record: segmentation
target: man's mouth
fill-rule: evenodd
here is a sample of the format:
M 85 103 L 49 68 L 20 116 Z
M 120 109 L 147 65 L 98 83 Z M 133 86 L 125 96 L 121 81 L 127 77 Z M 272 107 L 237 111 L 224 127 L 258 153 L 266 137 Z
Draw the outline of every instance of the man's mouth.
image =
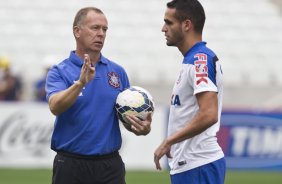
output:
M 95 41 L 94 43 L 98 45 L 103 45 L 103 42 L 101 41 Z

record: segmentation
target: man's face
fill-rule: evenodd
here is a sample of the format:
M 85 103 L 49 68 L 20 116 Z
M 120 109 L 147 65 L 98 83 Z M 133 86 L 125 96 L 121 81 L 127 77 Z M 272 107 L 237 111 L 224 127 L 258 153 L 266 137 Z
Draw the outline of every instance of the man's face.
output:
M 174 15 L 176 10 L 174 9 L 167 8 L 166 13 L 165 11 L 164 22 L 165 22 L 162 28 L 162 31 L 163 33 L 164 31 L 167 42 L 165 43 L 169 46 L 179 46 L 182 41 L 183 43 L 184 39 L 182 38 L 184 38 L 182 30 L 181 23 L 176 19 Z
M 106 34 L 108 27 L 108 23 L 106 18 L 104 14 L 97 13 L 94 11 L 89 11 L 85 18 L 78 27 L 77 37 L 77 41 L 84 50 L 92 52 L 99 52 L 102 50 L 106 36 Z

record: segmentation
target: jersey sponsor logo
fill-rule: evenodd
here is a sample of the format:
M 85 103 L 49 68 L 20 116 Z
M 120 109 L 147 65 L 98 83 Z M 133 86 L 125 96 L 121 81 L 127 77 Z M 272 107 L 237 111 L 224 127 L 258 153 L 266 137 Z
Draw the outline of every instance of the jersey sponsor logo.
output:
M 198 85 L 203 82 L 207 84 L 208 82 L 207 78 L 208 76 L 208 72 L 207 59 L 207 55 L 202 53 L 199 53 L 195 55 L 194 58 L 196 58 L 195 63 L 196 79 L 196 84 Z
M 108 74 L 109 80 L 108 81 L 111 86 L 115 88 L 119 88 L 120 87 L 120 83 L 118 74 L 117 74 L 114 72 L 109 72 Z
M 173 94 L 171 98 L 171 105 L 180 106 L 181 104 L 179 95 L 175 95 Z
M 250 112 L 246 111 L 240 112 L 234 111 L 222 112 L 221 122 L 221 126 L 220 130 L 217 135 L 218 137 L 218 141 L 223 150 L 228 163 L 228 168 L 235 169 L 258 169 L 256 168 L 265 169 L 282 169 L 282 113 L 278 112 L 273 113 L 269 112 Z

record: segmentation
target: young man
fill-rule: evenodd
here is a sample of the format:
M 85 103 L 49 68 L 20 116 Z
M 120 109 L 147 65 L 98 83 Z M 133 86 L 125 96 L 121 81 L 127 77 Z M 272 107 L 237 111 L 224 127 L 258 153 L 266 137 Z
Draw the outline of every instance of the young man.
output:
M 171 179 L 172 184 L 223 184 L 225 176 L 225 161 L 223 152 L 217 142 L 216 134 L 220 126 L 220 120 L 222 105 L 222 95 L 223 91 L 222 84 L 222 73 L 218 59 L 212 50 L 206 47 L 206 43 L 202 41 L 202 33 L 205 21 L 205 13 L 201 4 L 196 0 L 173 0 L 168 3 L 164 18 L 164 25 L 161 31 L 165 33 L 168 46 L 176 46 L 184 57 L 181 70 L 179 76 L 174 85 L 171 101 L 168 129 L 168 136 L 155 151 L 154 155 L 154 159 L 157 169 L 161 169 L 159 161 L 165 154 L 169 158 L 169 162 Z
M 93 7 L 88 7 L 79 10 L 74 20 L 73 27 L 73 33 L 76 40 L 76 50 L 71 52 L 69 57 L 49 70 L 46 81 L 46 90 L 48 103 L 51 111 L 56 117 L 54 129 L 51 142 L 51 149 L 57 152 L 54 162 L 52 184 L 58 184 L 125 184 L 125 169 L 124 164 L 118 152 L 122 142 L 118 119 L 114 108 L 117 95 L 126 88 L 129 87 L 129 82 L 126 72 L 122 67 L 106 58 L 101 53 L 105 40 L 108 24 L 106 17 L 100 9 Z M 128 116 L 132 123 L 131 131 L 137 135 L 145 135 L 150 132 L 151 116 L 142 121 L 133 116 Z

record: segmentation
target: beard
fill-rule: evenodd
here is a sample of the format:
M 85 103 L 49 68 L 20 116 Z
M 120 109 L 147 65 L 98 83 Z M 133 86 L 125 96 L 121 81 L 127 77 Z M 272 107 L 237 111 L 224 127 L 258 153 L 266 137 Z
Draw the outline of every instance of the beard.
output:
M 167 37 L 167 41 L 166 42 L 167 46 L 178 46 L 182 41 L 183 43 L 184 37 L 181 31 L 177 31 L 179 32 L 170 32 L 172 33 L 171 36 Z

